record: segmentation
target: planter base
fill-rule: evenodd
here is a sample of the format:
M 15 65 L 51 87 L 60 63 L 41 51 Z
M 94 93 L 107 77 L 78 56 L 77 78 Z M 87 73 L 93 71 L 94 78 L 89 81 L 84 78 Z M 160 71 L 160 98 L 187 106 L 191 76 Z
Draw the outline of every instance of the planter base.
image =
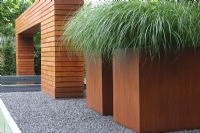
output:
M 112 115 L 113 113 L 113 90 L 112 71 L 112 67 L 111 63 L 105 63 L 107 62 L 99 58 L 89 57 L 88 56 L 86 63 L 86 74 L 87 90 L 86 88 L 87 105 L 88 107 L 103 115 Z
M 200 51 L 199 49 L 195 51 L 191 49 L 184 50 L 177 53 L 172 53 L 168 55 L 162 55 L 157 59 L 153 59 L 153 60 L 142 51 L 134 51 L 130 49 L 126 51 L 122 50 L 117 51 L 113 61 L 113 71 L 114 75 L 113 79 L 114 97 L 114 120 L 119 123 L 138 132 L 157 132 L 172 131 L 190 129 L 200 129 L 200 68 Z

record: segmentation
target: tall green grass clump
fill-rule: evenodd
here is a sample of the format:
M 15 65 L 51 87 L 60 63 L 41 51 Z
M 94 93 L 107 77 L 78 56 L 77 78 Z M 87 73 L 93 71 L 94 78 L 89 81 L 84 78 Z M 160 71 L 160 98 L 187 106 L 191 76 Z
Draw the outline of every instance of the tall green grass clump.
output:
M 104 2 L 104 4 L 93 6 L 85 6 L 77 12 L 73 18 L 67 24 L 65 28 L 64 37 L 64 41 L 73 48 L 80 50 L 83 50 L 85 54 L 89 54 L 102 55 L 106 57 L 110 58 L 115 50 L 119 48 L 124 48 L 143 49 L 151 55 L 159 54 L 162 51 L 167 52 L 170 50 L 176 50 L 183 49 L 187 47 L 195 48 L 200 46 L 200 7 L 198 3 L 193 2 L 173 2 L 167 1 L 149 2 L 145 2 L 133 0 L 129 1 L 122 1 Z

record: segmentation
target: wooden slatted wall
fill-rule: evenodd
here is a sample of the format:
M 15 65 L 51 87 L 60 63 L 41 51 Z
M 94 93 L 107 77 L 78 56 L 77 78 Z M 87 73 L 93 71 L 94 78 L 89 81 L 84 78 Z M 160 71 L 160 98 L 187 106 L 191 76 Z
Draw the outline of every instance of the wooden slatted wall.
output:
M 33 75 L 34 73 L 34 56 L 33 52 L 34 53 L 33 41 L 33 37 L 34 36 L 26 34 L 28 35 L 17 35 L 16 40 L 16 41 L 18 45 L 16 45 L 16 74 L 19 75 Z
M 83 3 L 83 0 L 57 0 L 53 1 L 49 0 L 41 0 L 36 2 L 16 20 L 17 35 L 20 34 L 29 34 L 41 30 L 41 64 L 42 90 L 48 94 L 56 98 L 61 97 L 79 97 L 83 96 L 83 70 L 84 62 L 83 57 L 81 53 L 77 51 L 71 51 L 62 45 L 61 35 L 63 34 L 63 28 L 66 23 L 76 10 L 78 10 Z M 18 41 L 17 45 L 19 45 L 20 42 Z M 17 62 L 21 62 L 18 59 Z

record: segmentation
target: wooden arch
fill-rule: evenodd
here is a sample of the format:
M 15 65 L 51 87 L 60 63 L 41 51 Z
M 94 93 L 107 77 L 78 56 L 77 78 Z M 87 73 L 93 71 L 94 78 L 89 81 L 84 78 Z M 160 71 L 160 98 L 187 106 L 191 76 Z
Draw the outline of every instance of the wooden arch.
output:
M 16 20 L 16 69 L 17 75 L 34 75 L 34 53 L 33 34 L 36 32 L 41 31 L 41 76 L 42 90 L 46 93 L 56 98 L 63 97 L 83 97 L 83 70 L 84 62 L 83 57 L 81 53 L 77 51 L 73 52 L 67 49 L 62 46 L 61 36 L 63 33 L 63 27 L 66 22 L 73 14 L 77 10 L 82 6 L 84 0 L 36 0 L 33 5 L 29 8 L 20 16 Z

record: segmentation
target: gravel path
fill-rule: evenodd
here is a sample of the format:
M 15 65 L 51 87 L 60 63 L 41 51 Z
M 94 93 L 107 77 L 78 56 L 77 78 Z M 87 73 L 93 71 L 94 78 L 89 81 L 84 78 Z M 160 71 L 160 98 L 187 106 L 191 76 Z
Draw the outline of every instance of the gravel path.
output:
M 0 98 L 2 99 L 13 118 L 23 133 L 111 133 L 132 133 L 132 131 L 114 123 L 111 116 L 102 116 L 97 113 L 86 108 L 85 99 L 71 99 L 55 100 L 40 92 L 16 92 L 12 93 L 0 93 Z
M 86 108 L 85 99 L 71 99 L 55 100 L 40 92 L 14 92 L 12 93 L 0 93 L 0 98 L 2 99 L 13 118 L 23 133 L 132 133 L 132 131 L 114 123 L 111 116 L 102 116 L 89 109 Z M 191 131 L 187 131 L 175 132 L 178 133 L 200 133 L 200 130 L 195 130 Z

